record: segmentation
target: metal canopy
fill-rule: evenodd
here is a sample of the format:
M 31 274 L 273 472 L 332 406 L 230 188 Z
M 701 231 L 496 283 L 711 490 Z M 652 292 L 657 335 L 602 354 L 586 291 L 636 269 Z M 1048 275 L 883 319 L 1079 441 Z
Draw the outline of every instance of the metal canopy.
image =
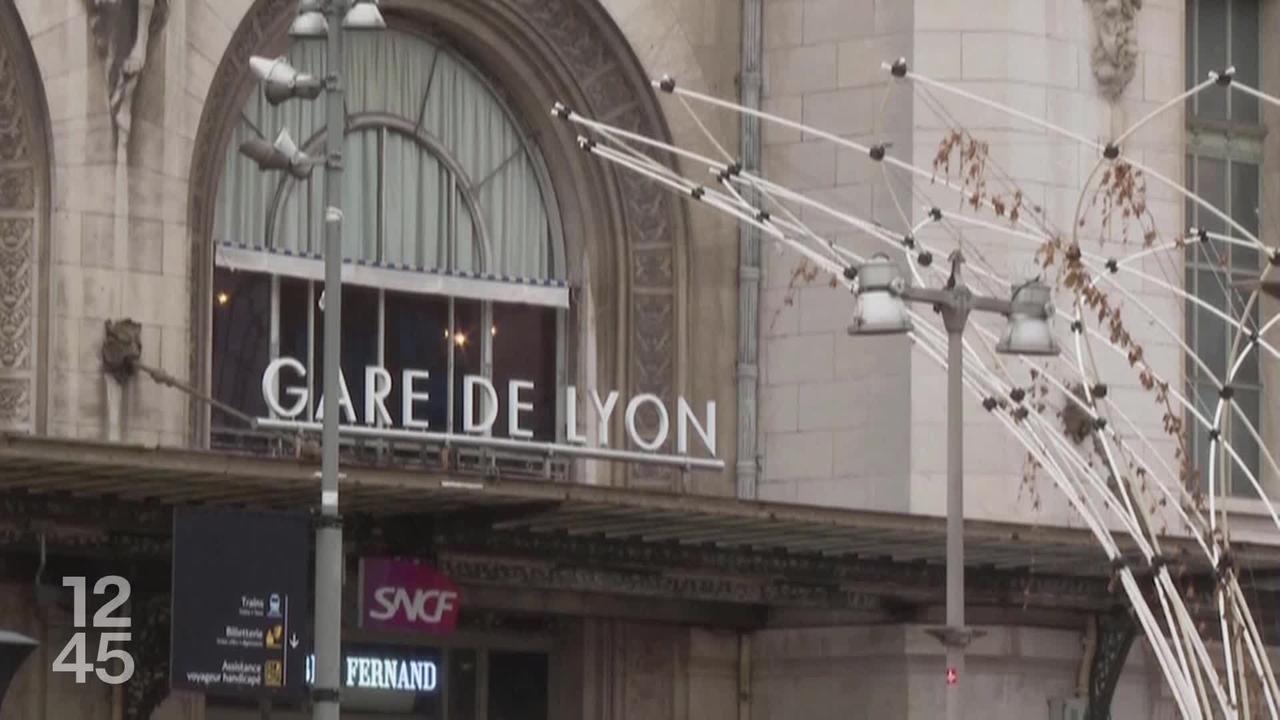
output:
M 943 563 L 945 519 L 937 517 L 797 505 L 533 480 L 500 479 L 406 469 L 346 465 L 342 482 L 343 512 L 383 516 L 479 511 L 493 531 L 604 538 L 642 543 L 716 547 L 803 556 L 861 558 L 908 563 Z M 266 509 L 300 509 L 314 506 L 318 493 L 317 467 L 312 461 L 5 434 L 0 434 L 0 492 L 21 492 L 32 496 L 106 498 L 151 505 L 233 505 Z M 966 524 L 967 565 L 1008 570 L 1023 569 L 1049 574 L 1102 576 L 1112 569 L 1094 538 L 1086 530 L 969 520 Z M 1236 562 L 1256 570 L 1280 569 L 1280 547 L 1236 543 Z M 1166 540 L 1166 554 L 1186 556 L 1193 567 L 1207 568 L 1190 540 Z M 1128 560 L 1138 566 L 1145 564 L 1130 541 L 1120 538 Z

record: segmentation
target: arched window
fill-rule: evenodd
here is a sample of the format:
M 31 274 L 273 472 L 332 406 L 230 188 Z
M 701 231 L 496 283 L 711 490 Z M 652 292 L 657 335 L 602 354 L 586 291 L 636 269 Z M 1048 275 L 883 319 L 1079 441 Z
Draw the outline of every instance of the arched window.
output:
M 407 425 L 402 402 L 406 369 L 426 372 L 408 382 L 428 399 L 412 403 L 412 421 L 436 430 L 461 430 L 461 378 L 470 373 L 491 378 L 505 409 L 508 379 L 533 380 L 535 391 L 521 394 L 539 410 L 524 421 L 538 439 L 555 439 L 557 398 L 564 373 L 563 329 L 568 301 L 563 252 L 553 198 L 535 148 L 481 73 L 441 44 L 394 28 L 384 33 L 347 35 L 343 78 L 347 109 L 344 139 L 343 212 L 344 297 L 342 370 L 351 395 L 353 414 L 342 421 L 384 425 L 387 419 L 366 411 L 365 367 L 387 368 L 395 389 L 386 406 L 392 426 Z M 307 370 L 305 379 L 283 373 L 282 385 L 308 387 L 307 419 L 314 417 L 320 406 L 323 266 L 323 172 L 301 181 L 285 173 L 264 172 L 236 150 L 241 142 L 256 137 L 272 140 L 284 128 L 312 156 L 322 156 L 325 137 L 323 102 L 289 101 L 273 108 L 256 92 L 245 105 L 227 151 L 214 222 L 215 252 L 212 385 L 215 398 L 252 416 L 268 415 L 258 380 L 272 357 L 295 357 Z M 286 56 L 293 66 L 322 77 L 326 66 L 323 42 L 294 43 Z M 214 444 L 241 442 L 243 424 L 225 413 L 214 412 Z M 494 433 L 506 435 L 506 412 L 499 413 Z

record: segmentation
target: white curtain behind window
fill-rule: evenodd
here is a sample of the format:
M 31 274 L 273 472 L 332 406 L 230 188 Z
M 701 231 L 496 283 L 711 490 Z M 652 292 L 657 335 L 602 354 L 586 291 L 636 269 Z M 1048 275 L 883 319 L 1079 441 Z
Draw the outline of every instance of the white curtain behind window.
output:
M 564 279 L 556 266 L 544 195 L 532 159 L 504 107 L 469 66 L 417 36 L 391 30 L 384 33 L 348 36 L 344 62 L 348 126 L 358 122 L 358 129 L 347 132 L 344 144 L 344 257 L 366 263 L 421 270 L 462 271 L 531 279 Z M 323 103 L 292 100 L 273 108 L 256 92 L 244 107 L 244 119 L 234 132 L 219 193 L 214 232 L 215 242 L 315 256 L 322 250 L 323 166 L 317 166 L 310 180 L 297 181 L 277 172 L 265 173 L 237 152 L 240 143 L 259 134 L 271 141 L 283 127 L 314 156 L 323 152 Z M 325 68 L 323 42 L 294 43 L 287 56 L 293 67 L 321 76 Z M 436 156 L 429 147 L 433 140 L 451 160 Z M 455 242 L 452 266 L 447 244 Z M 476 219 L 466 197 L 474 199 Z

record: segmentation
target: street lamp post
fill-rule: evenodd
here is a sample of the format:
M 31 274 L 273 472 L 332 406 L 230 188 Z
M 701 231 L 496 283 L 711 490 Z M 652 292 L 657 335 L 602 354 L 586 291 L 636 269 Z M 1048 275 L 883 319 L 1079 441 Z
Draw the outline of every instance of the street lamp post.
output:
M 266 99 L 274 105 L 292 98 L 317 99 L 323 90 L 326 103 L 325 164 L 324 257 L 325 277 L 321 308 L 324 314 L 321 499 L 316 535 L 314 643 L 315 671 L 312 692 L 314 720 L 338 720 L 340 715 L 341 590 L 343 575 L 342 527 L 339 512 L 339 380 L 341 349 L 342 178 L 345 113 L 342 80 L 343 30 L 380 30 L 386 26 L 374 0 L 301 0 L 289 34 L 298 39 L 327 39 L 326 74 L 323 79 L 299 72 L 280 59 L 251 58 L 250 67 L 263 83 Z M 254 140 L 242 145 L 240 150 L 267 169 L 282 169 L 304 178 L 316 162 L 298 150 L 284 130 L 273 146 Z
M 963 505 L 963 334 L 972 311 L 1000 314 L 1009 318 L 1009 327 L 996 349 L 1002 353 L 1022 355 L 1055 355 L 1059 352 L 1048 321 L 1053 314 L 1049 288 L 1037 279 L 1014 288 L 1011 300 L 976 295 L 965 285 L 961 272 L 963 257 L 958 249 L 951 255 L 951 276 L 943 289 L 912 287 L 906 284 L 897 266 L 886 256 L 878 255 L 857 269 L 859 307 L 849 331 L 855 335 L 902 334 L 913 329 L 903 301 L 932 305 L 941 313 L 948 336 L 946 572 L 946 626 L 930 630 L 946 647 L 947 666 L 945 699 L 947 720 L 963 720 L 963 711 L 959 683 L 965 672 L 965 650 L 977 633 L 965 625 Z

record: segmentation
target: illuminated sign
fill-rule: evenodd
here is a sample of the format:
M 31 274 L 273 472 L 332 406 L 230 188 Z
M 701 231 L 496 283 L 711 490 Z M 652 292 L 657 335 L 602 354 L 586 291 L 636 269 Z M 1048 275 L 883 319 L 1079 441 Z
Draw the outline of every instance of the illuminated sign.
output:
M 686 458 L 690 452 L 691 429 L 711 459 L 716 457 L 716 402 L 708 401 L 701 419 L 684 397 L 677 397 L 674 408 L 670 408 L 656 395 L 645 393 L 624 400 L 616 390 L 602 397 L 597 390 L 588 390 L 584 404 L 592 418 L 584 418 L 584 423 L 594 421 L 600 448 L 607 448 L 611 420 L 619 413 L 631 444 L 650 455 L 664 446 L 674 433 L 676 456 L 662 456 L 674 459 Z M 430 393 L 420 388 L 430 378 L 430 371 L 405 368 L 397 379 L 385 368 L 371 365 L 364 368 L 364 406 L 357 415 L 344 373 L 339 373 L 339 394 L 340 422 L 348 428 L 389 429 L 403 433 L 409 431 L 427 436 L 434 434 L 427 419 L 420 415 L 420 404 L 430 400 Z M 279 357 L 268 364 L 261 378 L 262 396 L 273 417 L 258 419 L 264 427 L 301 426 L 322 420 L 323 397 L 316 403 L 313 416 L 305 417 L 310 398 L 304 364 L 292 357 Z M 489 378 L 469 374 L 462 378 L 463 437 L 490 436 L 502 409 L 497 390 Z M 536 389 L 532 381 L 513 379 L 507 382 L 506 428 L 509 441 L 532 442 L 533 434 L 527 418 L 538 410 L 529 399 Z M 563 388 L 565 450 L 581 449 L 589 443 L 578 422 L 579 394 L 574 385 Z M 399 381 L 401 428 L 394 428 L 386 403 L 396 388 L 395 380 Z M 657 420 L 651 429 L 643 433 L 636 422 L 642 411 L 651 413 Z M 680 462 L 699 467 L 723 468 L 722 461 L 690 458 Z M 285 368 L 297 379 L 281 388 Z
M 426 564 L 415 561 L 389 558 L 362 558 L 360 567 L 361 605 L 359 616 L 362 627 L 383 630 L 403 630 L 439 634 L 449 633 L 455 628 L 459 609 L 459 590 L 449 578 Z
M 343 660 L 343 680 L 345 688 L 395 691 L 417 693 L 432 693 L 437 690 L 438 668 L 436 661 L 427 659 L 401 657 L 386 655 L 364 655 L 346 654 Z M 315 662 L 313 654 L 306 659 L 305 676 L 307 684 L 314 684 Z

